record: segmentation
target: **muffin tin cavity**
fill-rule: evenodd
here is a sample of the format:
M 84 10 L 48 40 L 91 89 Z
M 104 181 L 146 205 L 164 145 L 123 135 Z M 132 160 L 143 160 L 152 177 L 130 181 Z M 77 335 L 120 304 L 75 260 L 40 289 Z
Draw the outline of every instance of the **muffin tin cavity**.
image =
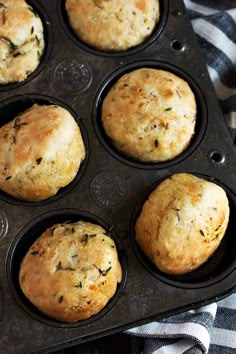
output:
M 93 106 L 93 118 L 94 128 L 101 143 L 104 147 L 112 156 L 133 167 L 144 169 L 152 169 L 165 168 L 178 163 L 192 153 L 197 147 L 203 137 L 207 123 L 207 110 L 205 101 L 201 90 L 197 84 L 188 74 L 174 66 L 166 63 L 155 61 L 141 61 L 126 65 L 119 69 L 107 78 L 102 84 L 98 90 Z M 195 131 L 193 136 L 187 149 L 178 156 L 171 160 L 154 163 L 142 162 L 124 155 L 115 148 L 110 140 L 107 136 L 104 130 L 101 119 L 103 101 L 107 94 L 120 77 L 139 68 L 147 68 L 158 69 L 168 71 L 178 76 L 186 81 L 189 85 L 195 96 L 197 107 L 197 113 Z
M 138 259 L 144 267 L 151 275 L 160 280 L 175 287 L 194 289 L 211 286 L 213 284 L 219 282 L 233 271 L 236 266 L 235 253 L 234 254 L 235 244 L 235 240 L 231 237 L 236 225 L 236 221 L 234 215 L 236 211 L 236 197 L 231 190 L 210 176 L 195 174 L 196 176 L 218 185 L 223 188 L 227 195 L 229 202 L 230 213 L 228 226 L 225 234 L 219 246 L 209 259 L 197 269 L 182 275 L 171 275 L 161 272 L 144 254 L 138 245 L 135 239 L 135 224 L 144 203 L 152 192 L 164 179 L 162 179 L 150 186 L 145 192 L 139 205 L 137 205 L 132 215 L 130 226 L 130 241 L 135 254 Z M 170 177 L 166 176 L 165 179 Z
M 48 96 L 29 94 L 31 95 L 22 95 L 16 96 L 1 103 L 0 108 L 0 112 L 1 120 L 0 127 L 6 124 L 15 118 L 19 114 L 24 112 L 35 104 L 42 105 L 57 105 L 69 111 L 75 120 L 79 127 L 83 140 L 85 148 L 86 154 L 85 158 L 82 162 L 80 166 L 79 170 L 76 176 L 72 182 L 66 186 L 60 189 L 55 196 L 49 198 L 39 202 L 31 202 L 27 201 L 19 200 L 11 196 L 0 190 L 0 195 L 1 199 L 7 202 L 18 205 L 29 206 L 35 206 L 42 205 L 47 203 L 52 202 L 64 196 L 75 187 L 80 180 L 86 168 L 88 160 L 89 152 L 89 143 L 87 133 L 85 128 L 77 114 L 73 111 L 66 105 L 62 102 L 58 100 Z
M 134 54 L 144 49 L 153 43 L 160 35 L 165 26 L 167 20 L 168 14 L 168 4 L 169 0 L 159 0 L 160 6 L 160 17 L 158 22 L 152 34 L 141 44 L 131 48 L 124 51 L 102 51 L 94 48 L 85 43 L 77 37 L 70 25 L 65 7 L 65 0 L 58 0 L 57 10 L 60 21 L 60 23 L 63 28 L 65 32 L 72 41 L 82 49 L 91 53 L 92 54 L 110 57 L 118 57 L 122 56 L 122 57 Z
M 32 12 L 35 12 L 35 16 L 39 16 L 42 22 L 44 31 L 44 38 L 45 46 L 43 54 L 40 59 L 40 62 L 38 66 L 32 73 L 28 75 L 26 79 L 20 82 L 11 83 L 3 85 L 0 85 L 0 92 L 8 91 L 12 89 L 16 89 L 26 84 L 39 75 L 39 74 L 45 66 L 50 57 L 53 47 L 53 30 L 50 18 L 48 13 L 44 7 L 36 1 L 32 0 L 27 0 L 27 4 L 32 8 Z M 32 28 L 31 31 L 33 31 Z
M 75 209 L 61 209 L 59 210 L 54 210 L 40 215 L 33 219 L 21 229 L 13 241 L 8 252 L 6 267 L 7 267 L 7 278 L 10 289 L 15 299 L 20 306 L 35 319 L 49 325 L 59 327 L 69 327 L 83 326 L 92 322 L 103 316 L 115 306 L 115 304 L 119 298 L 125 286 L 127 275 L 126 257 L 123 250 L 123 247 L 118 236 L 112 227 L 98 217 L 87 212 Z M 30 247 L 39 236 L 48 228 L 56 223 L 75 222 L 81 220 L 100 225 L 107 231 L 107 235 L 115 241 L 119 259 L 122 269 L 122 280 L 120 284 L 118 284 L 117 290 L 114 296 L 100 312 L 88 319 L 72 323 L 62 322 L 49 318 L 38 310 L 24 295 L 20 287 L 19 280 L 19 271 L 21 262 Z

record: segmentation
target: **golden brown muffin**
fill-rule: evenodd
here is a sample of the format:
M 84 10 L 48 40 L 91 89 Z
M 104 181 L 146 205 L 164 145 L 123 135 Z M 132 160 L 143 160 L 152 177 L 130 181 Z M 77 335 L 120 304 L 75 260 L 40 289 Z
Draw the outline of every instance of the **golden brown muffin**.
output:
M 25 80 L 29 74 L 33 72 L 38 66 L 45 47 L 43 30 L 43 26 L 41 20 L 35 10 L 23 0 L 1 0 L 0 7 L 0 84 L 6 84 Z
M 123 51 L 140 44 L 146 40 L 152 33 L 159 18 L 159 0 L 94 0 L 66 0 L 66 9 L 71 27 L 79 38 L 91 46 L 101 50 L 110 51 Z
M 163 181 L 149 196 L 147 200 L 144 204 L 135 226 L 136 236 L 136 240 L 142 250 L 161 271 L 172 274 L 183 274 L 191 271 L 197 268 L 206 261 L 212 255 L 219 245 L 225 233 L 228 224 L 229 216 L 229 208 L 227 196 L 224 190 L 220 187 L 213 183 L 186 173 L 181 173 L 172 176 Z
M 178 156 L 188 147 L 194 132 L 196 121 L 196 104 L 194 95 L 187 82 L 172 73 L 161 70 L 146 68 L 142 68 L 133 71 L 122 76 L 109 91 L 102 104 L 102 124 L 107 135 L 111 140 L 115 147 L 125 155 L 144 162 L 149 162 L 153 163 L 170 160 Z
M 7 193 L 16 198 L 28 201 L 40 201 L 55 195 L 61 187 L 68 185 L 75 177 L 79 169 L 81 163 L 85 157 L 85 149 L 79 127 L 70 113 L 65 109 L 56 105 L 40 106 L 35 103 L 32 107 L 2 127 L 0 129 L 0 188 Z
M 34 243 L 30 248 L 23 260 L 20 269 L 19 279 L 21 288 L 27 298 L 41 311 L 50 317 L 61 321 L 72 322 L 85 319 L 99 312 L 115 294 L 117 285 L 121 280 L 122 276 L 122 272 L 115 244 L 111 238 L 107 236 L 105 230 L 100 226 L 87 222 L 79 221 L 72 223 L 56 224 L 45 231 Z

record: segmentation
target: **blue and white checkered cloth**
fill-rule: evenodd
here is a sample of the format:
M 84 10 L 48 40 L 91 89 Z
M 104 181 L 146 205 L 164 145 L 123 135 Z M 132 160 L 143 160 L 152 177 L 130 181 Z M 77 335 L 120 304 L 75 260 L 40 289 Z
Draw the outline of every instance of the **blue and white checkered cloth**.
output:
M 193 310 L 155 322 L 131 329 L 125 333 L 145 338 L 143 354 L 206 354 L 236 354 L 236 292 L 221 301 Z M 236 145 L 236 0 L 227 0 L 223 1 L 209 0 L 201 0 L 195 1 L 185 0 L 185 4 L 191 20 L 193 28 L 198 38 L 199 44 L 223 112 L 225 120 L 230 132 L 235 145 Z

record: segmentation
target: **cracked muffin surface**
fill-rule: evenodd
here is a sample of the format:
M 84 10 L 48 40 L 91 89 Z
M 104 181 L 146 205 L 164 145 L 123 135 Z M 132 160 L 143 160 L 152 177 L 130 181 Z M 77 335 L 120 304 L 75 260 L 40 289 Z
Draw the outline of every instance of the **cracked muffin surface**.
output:
M 183 274 L 192 271 L 208 260 L 209 257 L 213 254 L 220 244 L 225 234 L 229 219 L 229 205 L 227 196 L 223 188 L 214 183 L 187 173 L 180 173 L 171 176 L 159 184 L 149 196 L 143 206 L 140 214 L 137 219 L 135 227 L 136 240 L 141 249 L 146 255 L 161 271 L 171 274 Z
M 74 118 L 68 110 L 56 105 L 39 105 L 35 104 L 24 112 L 20 114 L 11 121 L 0 128 L 0 189 L 17 199 L 36 202 L 41 201 L 53 196 L 58 192 L 60 188 L 67 186 L 76 176 L 79 170 L 81 164 L 85 157 L 85 148 L 80 129 Z
M 160 15 L 159 0 L 86 0 L 66 0 L 66 10 L 68 15 L 68 19 L 71 26 L 76 35 L 83 41 L 89 45 L 103 51 L 123 51 L 143 43 L 152 33 L 159 20 Z
M 37 12 L 28 4 L 23 0 L 1 0 L 0 5 L 0 85 L 24 81 L 38 66 L 45 49 L 44 32 L 42 22 Z
M 38 238 L 30 248 L 24 258 L 20 267 L 19 280 L 21 288 L 26 297 L 41 311 L 50 317 L 61 321 L 74 322 L 88 318 L 102 310 L 107 303 L 114 295 L 116 291 L 118 282 L 121 282 L 122 272 L 115 243 L 113 239 L 108 236 L 104 228 L 98 225 L 85 221 L 78 221 L 52 225 Z

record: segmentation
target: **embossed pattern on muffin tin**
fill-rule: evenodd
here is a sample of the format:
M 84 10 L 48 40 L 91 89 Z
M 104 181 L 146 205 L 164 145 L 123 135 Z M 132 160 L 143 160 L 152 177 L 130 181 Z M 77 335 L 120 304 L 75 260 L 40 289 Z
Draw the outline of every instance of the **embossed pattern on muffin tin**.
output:
M 55 103 L 69 109 L 80 126 L 87 149 L 87 159 L 81 167 L 77 179 L 51 199 L 41 203 L 25 203 L 0 193 L 0 214 L 4 215 L 2 227 L 4 236 L 0 240 L 0 284 L 2 296 L 1 306 L 3 310 L 0 325 L 1 334 L 0 341 L 1 351 L 11 354 L 46 353 L 123 330 L 131 327 L 197 307 L 223 297 L 231 292 L 236 285 L 236 266 L 233 251 L 235 243 L 233 230 L 236 199 L 236 163 L 234 147 L 224 122 L 216 96 L 205 65 L 201 57 L 197 42 L 185 10 L 182 0 L 160 0 L 162 12 L 161 22 L 146 43 L 124 52 L 114 53 L 100 52 L 87 46 L 76 38 L 68 27 L 63 10 L 65 0 L 32 0 L 28 3 L 40 13 L 48 32 L 46 36 L 47 48 L 42 62 L 36 71 L 24 82 L 0 87 L 0 126 L 6 123 L 10 117 L 28 105 L 30 96 L 38 103 Z M 38 313 L 22 296 L 17 281 L 17 269 L 26 249 L 34 240 L 43 225 L 42 216 L 62 214 L 67 210 L 76 209 L 91 214 L 114 228 L 117 242 L 121 241 L 121 257 L 128 260 L 124 267 L 127 277 L 106 309 L 90 320 L 77 323 L 72 326 L 66 324 L 60 325 Z M 185 172 L 207 176 L 221 185 L 229 195 L 231 212 L 229 229 L 216 257 L 212 256 L 213 265 L 206 272 L 190 273 L 183 277 L 169 278 L 161 274 L 143 259 L 137 257 L 134 243 L 130 238 L 130 226 L 136 212 L 140 210 L 145 192 L 168 176 L 180 172 Z M 175 160 L 151 165 L 138 163 L 118 154 L 108 142 L 102 131 L 100 121 L 100 105 L 104 95 L 116 78 L 127 71 L 145 65 L 169 69 L 184 77 L 196 93 L 198 104 L 197 129 L 194 137 L 188 149 Z

